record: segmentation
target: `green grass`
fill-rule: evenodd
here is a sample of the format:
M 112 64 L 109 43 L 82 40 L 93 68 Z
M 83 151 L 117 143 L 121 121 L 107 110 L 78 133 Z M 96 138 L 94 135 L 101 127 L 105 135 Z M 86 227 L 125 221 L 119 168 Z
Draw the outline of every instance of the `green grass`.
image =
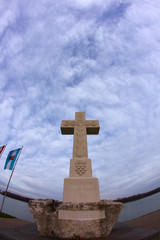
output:
M 7 214 L 0 212 L 0 218 L 16 218 L 14 217 L 13 217 Z

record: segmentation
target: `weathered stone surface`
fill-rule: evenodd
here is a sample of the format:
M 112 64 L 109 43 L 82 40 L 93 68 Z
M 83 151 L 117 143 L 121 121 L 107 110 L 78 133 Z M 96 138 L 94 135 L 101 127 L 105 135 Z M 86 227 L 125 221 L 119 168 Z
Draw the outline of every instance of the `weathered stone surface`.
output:
M 58 218 L 58 212 L 56 211 L 61 202 L 50 199 L 41 199 L 37 200 L 33 200 L 29 201 L 29 207 L 34 219 L 38 230 L 40 235 L 45 236 L 56 236 L 54 233 L 54 231 L 56 232 L 56 225 L 55 221 L 56 222 Z M 52 228 L 54 228 L 55 230 L 52 232 Z
M 88 203 L 62 203 L 57 201 L 51 200 L 31 200 L 29 203 L 29 207 L 32 214 L 35 220 L 40 236 L 47 236 L 67 239 L 68 238 L 72 238 L 73 234 L 80 235 L 84 239 L 104 238 L 108 236 L 117 220 L 118 217 L 123 207 L 123 203 L 109 201 L 105 200 L 93 203 L 94 202 Z M 88 214 L 92 214 L 89 217 Z

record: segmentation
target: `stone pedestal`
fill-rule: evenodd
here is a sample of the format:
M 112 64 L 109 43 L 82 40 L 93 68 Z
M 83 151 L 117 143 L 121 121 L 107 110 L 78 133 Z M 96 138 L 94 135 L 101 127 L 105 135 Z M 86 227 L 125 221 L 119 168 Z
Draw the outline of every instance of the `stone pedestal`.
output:
M 40 235 L 45 236 L 53 237 L 63 239 L 71 239 L 73 236 L 73 234 L 80 235 L 81 238 L 86 239 L 94 239 L 103 238 L 107 237 L 110 233 L 123 207 L 123 203 L 114 202 L 105 200 L 94 203 L 93 202 L 89 203 L 62 203 L 49 199 L 51 200 L 31 200 L 29 203 L 29 207 L 32 214 L 34 218 Z

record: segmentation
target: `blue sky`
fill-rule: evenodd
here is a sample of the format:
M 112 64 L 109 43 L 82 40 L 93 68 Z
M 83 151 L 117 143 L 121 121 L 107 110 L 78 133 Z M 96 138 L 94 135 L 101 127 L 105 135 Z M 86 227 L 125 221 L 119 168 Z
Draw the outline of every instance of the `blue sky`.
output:
M 0 160 L 0 186 L 2 190 L 6 186 L 11 172 L 3 169 L 6 157 L 10 150 L 24 146 L 15 170 L 10 187 L 10 191 L 30 197 L 37 198 L 47 198 L 62 199 L 64 178 L 69 176 L 69 163 L 72 156 L 73 136 L 61 135 L 60 128 L 61 120 L 74 120 L 75 112 L 84 111 L 88 120 L 99 120 L 100 126 L 99 135 L 88 136 L 88 154 L 92 161 L 93 176 L 98 177 L 99 181 L 101 199 L 114 199 L 144 192 L 159 187 L 160 179 L 160 61 L 160 4 L 158 0 L 153 1 L 145 0 L 115 0 L 64 0 L 27 0 L 0 0 L 0 120 L 1 132 L 0 145 L 8 144 Z

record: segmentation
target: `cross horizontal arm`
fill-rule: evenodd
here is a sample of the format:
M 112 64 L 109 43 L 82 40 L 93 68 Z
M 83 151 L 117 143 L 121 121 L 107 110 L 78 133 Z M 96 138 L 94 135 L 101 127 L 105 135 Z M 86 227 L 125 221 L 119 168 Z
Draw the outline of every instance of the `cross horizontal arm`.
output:
M 62 134 L 66 134 L 69 135 L 67 134 L 73 135 L 74 134 L 74 130 L 75 122 L 74 120 L 62 120 L 61 127 L 61 132 Z
M 100 126 L 99 125 L 99 121 L 97 120 L 86 120 L 85 122 L 86 130 L 88 135 L 94 134 L 98 134 L 99 132 Z

